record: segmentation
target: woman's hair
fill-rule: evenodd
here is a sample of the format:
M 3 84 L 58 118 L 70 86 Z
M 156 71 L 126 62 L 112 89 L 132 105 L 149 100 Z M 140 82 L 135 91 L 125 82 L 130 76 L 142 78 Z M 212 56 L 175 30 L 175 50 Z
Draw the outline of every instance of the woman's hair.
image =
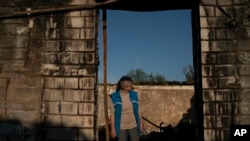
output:
M 122 76 L 118 82 L 117 85 L 116 91 L 119 91 L 121 88 L 121 84 L 124 80 L 125 81 L 133 82 L 132 78 L 128 76 L 124 75 L 126 76 Z

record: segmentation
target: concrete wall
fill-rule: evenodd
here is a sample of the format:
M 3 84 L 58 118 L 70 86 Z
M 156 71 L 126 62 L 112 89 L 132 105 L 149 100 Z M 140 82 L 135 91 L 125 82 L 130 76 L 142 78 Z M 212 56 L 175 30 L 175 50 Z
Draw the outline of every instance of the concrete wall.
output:
M 196 124 L 194 112 L 194 86 L 179 86 L 157 85 L 145 85 L 139 86 L 134 86 L 138 94 L 140 102 L 140 109 L 143 116 L 155 125 L 160 126 L 160 122 L 164 122 L 163 127 L 170 124 L 175 128 L 179 122 L 185 122 L 191 124 Z M 105 126 L 104 105 L 103 86 L 99 84 L 98 105 L 98 126 Z M 150 123 L 144 120 L 146 132 L 150 132 L 155 131 L 159 132 L 161 130 Z M 114 92 L 116 87 L 115 85 L 108 85 L 108 99 L 110 94 Z

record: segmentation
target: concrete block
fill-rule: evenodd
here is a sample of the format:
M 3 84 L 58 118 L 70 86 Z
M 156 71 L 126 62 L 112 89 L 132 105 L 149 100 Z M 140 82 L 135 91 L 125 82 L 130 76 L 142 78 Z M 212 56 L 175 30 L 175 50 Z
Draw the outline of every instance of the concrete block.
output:
M 214 48 L 210 51 L 223 52 L 233 52 L 235 48 L 235 42 L 231 41 L 215 41 L 214 44 L 215 45 L 211 48 Z
M 215 93 L 215 99 L 216 101 L 225 102 L 235 102 L 239 100 L 238 96 L 237 91 L 225 90 L 216 90 Z
M 62 111 L 61 109 L 61 114 L 72 114 L 77 115 L 78 113 L 78 103 L 64 102 L 62 102 L 61 105 Z
M 61 69 L 60 71 L 61 68 L 57 65 L 49 64 L 45 64 L 47 65 L 42 65 L 41 68 L 41 74 L 44 76 L 60 76 L 61 74 Z
M 95 85 L 95 81 L 96 81 L 94 77 L 86 77 L 84 78 L 79 78 L 79 88 L 82 89 L 94 89 Z
M 203 124 L 204 128 L 214 128 L 214 126 L 216 122 L 216 116 L 206 115 L 205 114 Z
M 238 78 L 234 76 L 228 76 L 225 78 L 218 78 L 218 88 L 223 88 L 221 89 L 230 88 L 238 88 L 239 86 Z
M 233 109 L 233 104 L 231 103 L 219 103 L 217 104 L 216 102 L 215 107 L 215 114 L 220 115 L 231 115 L 231 114 L 236 112 L 234 108 Z
M 248 101 L 244 101 L 246 102 L 242 102 L 239 104 L 240 114 L 245 115 L 249 115 L 250 113 L 250 102 Z M 250 121 L 250 120 L 249 119 L 249 121 Z
M 213 53 L 202 53 L 202 63 L 207 65 L 216 64 L 217 64 L 217 54 Z
M 78 114 L 78 105 L 77 103 L 67 102 L 48 102 L 47 105 L 47 109 L 48 107 L 47 112 L 49 114 L 61 114 L 76 115 Z
M 82 10 L 81 12 L 81 16 L 89 17 L 93 17 L 97 16 L 97 11 L 99 10 Z
M 89 53 L 81 53 L 80 56 L 80 63 L 83 64 L 92 64 L 96 63 L 96 54 L 93 52 Z
M 84 23 L 85 18 L 81 17 L 69 17 L 65 18 L 65 27 L 70 28 L 84 28 L 85 26 L 85 21 Z
M 50 40 L 60 39 L 59 29 L 54 28 L 50 28 L 50 29 L 45 30 L 45 39 Z
M 201 18 L 202 17 L 214 17 L 215 15 L 215 8 L 216 10 L 215 6 L 206 6 L 202 5 L 204 6 L 200 6 L 200 10 L 199 10 Z M 201 26 L 202 27 L 203 27 L 202 23 Z
M 229 55 L 222 56 L 224 55 L 218 57 L 219 59 L 217 60 L 223 59 L 219 62 L 222 64 L 224 64 L 221 62 L 226 61 L 223 63 L 227 65 L 219 65 L 214 67 L 212 73 L 213 76 L 223 76 L 225 77 L 230 76 L 234 76 L 236 74 L 234 66 L 229 64 L 228 66 L 226 63 L 227 61 L 225 59 L 231 56 Z M 235 60 L 235 58 L 233 57 L 229 59 L 228 58 L 228 62 L 234 62 Z
M 238 52 L 236 58 L 237 56 L 237 59 L 238 63 L 242 64 L 247 65 L 250 63 L 250 53 L 248 52 Z
M 97 36 L 97 29 L 87 28 L 83 29 L 81 29 L 80 35 L 80 39 L 95 39 Z
M 94 53 L 95 49 L 95 42 L 94 40 L 92 41 L 65 41 L 64 43 L 65 47 L 65 51 L 93 51 Z
M 204 115 L 212 115 L 216 114 L 216 109 L 214 108 L 216 108 L 214 103 L 204 103 L 203 106 Z
M 205 90 L 203 93 L 203 101 L 206 102 L 211 102 L 215 101 L 215 92 L 212 90 Z
M 95 97 L 94 90 L 65 90 L 64 93 L 64 98 L 63 100 L 67 102 L 68 100 L 68 102 L 71 101 L 86 102 L 94 102 L 95 98 L 94 100 Z
M 250 79 L 250 77 L 248 76 L 244 76 L 246 77 L 241 77 L 240 79 L 240 83 L 241 87 L 246 89 L 250 88 L 250 83 L 249 85 Z
M 67 127 L 83 127 L 90 128 L 94 128 L 94 116 L 90 115 L 92 116 L 88 116 L 84 115 L 86 116 L 79 116 L 75 117 L 71 116 L 73 117 L 67 116 L 63 117 L 63 123 L 65 123 Z
M 81 11 L 74 11 L 66 13 L 66 15 L 64 16 L 69 17 L 77 17 L 81 16 Z
M 78 78 L 65 78 L 65 86 L 64 84 L 65 87 L 63 88 L 70 89 L 77 89 L 78 87 Z
M 203 29 L 202 27 L 201 32 L 201 38 L 202 40 L 215 39 L 215 31 L 212 29 Z
M 79 55 L 80 57 L 79 53 L 75 52 L 63 52 L 65 53 L 60 53 L 59 56 L 59 62 L 63 64 L 79 64 Z
M 216 130 L 210 129 L 204 129 L 204 141 L 216 141 L 217 137 L 216 134 Z
M 95 17 L 84 17 L 85 27 L 88 28 L 96 29 L 96 23 L 98 23 L 98 19 Z
M 213 74 L 213 65 L 203 65 L 202 68 L 202 72 L 203 76 L 212 76 Z
M 47 102 L 45 101 L 49 102 L 52 101 L 50 102 L 54 101 L 55 103 L 55 101 L 60 102 L 58 101 L 62 100 L 63 94 L 63 90 L 59 90 L 55 89 L 57 90 L 53 89 L 45 89 L 43 93 L 42 99 L 43 97 L 42 101 Z
M 49 53 L 42 53 L 42 60 L 43 64 L 55 64 L 59 63 L 59 55 L 57 53 L 51 52 Z
M 45 88 L 64 88 L 64 78 L 60 77 L 46 77 L 45 80 Z
M 89 114 L 94 115 L 95 113 L 95 109 L 96 111 L 95 106 L 95 104 L 93 103 L 79 103 L 79 114 L 83 114 L 84 115 Z
M 217 40 L 231 40 L 238 39 L 238 36 L 234 33 L 236 32 L 233 32 L 225 28 L 226 29 L 216 29 L 215 31 L 215 35 Z
M 219 85 L 218 84 L 217 80 L 218 82 L 217 78 L 211 77 L 203 77 L 202 80 L 202 87 L 205 88 L 215 88 Z
M 45 41 L 45 46 L 41 49 L 46 52 L 51 52 L 60 51 L 60 46 L 61 48 L 62 44 L 60 41 Z
M 62 39 L 69 39 L 67 40 L 72 39 L 80 39 L 80 29 L 69 29 L 63 28 L 65 29 L 62 29 L 60 33 L 62 33 L 60 35 Z
M 239 119 L 238 124 L 247 124 L 247 126 L 250 122 L 250 116 L 248 115 L 238 115 L 238 121 Z

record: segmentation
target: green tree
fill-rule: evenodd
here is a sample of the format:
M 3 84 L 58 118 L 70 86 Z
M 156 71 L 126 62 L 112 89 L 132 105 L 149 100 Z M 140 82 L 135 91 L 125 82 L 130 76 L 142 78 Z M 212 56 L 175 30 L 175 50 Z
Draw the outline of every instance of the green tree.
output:
M 147 81 L 147 75 L 142 68 L 137 68 L 139 69 L 134 69 L 130 70 L 128 74 L 127 75 L 131 77 L 133 80 L 135 84 L 139 84 L 139 83 Z
M 185 66 L 183 70 L 183 74 L 185 75 L 185 80 L 190 83 L 194 83 L 194 70 L 193 66 L 189 64 L 190 65 Z
M 159 74 L 153 75 L 155 74 L 151 73 L 147 74 L 142 68 L 137 68 L 139 69 L 134 69 L 130 70 L 128 74 L 127 75 L 131 77 L 134 81 L 135 84 L 164 84 L 166 81 L 165 77 L 163 75 Z
M 154 77 L 155 80 L 157 84 L 165 84 L 166 80 L 164 76 L 160 74 L 156 74 Z

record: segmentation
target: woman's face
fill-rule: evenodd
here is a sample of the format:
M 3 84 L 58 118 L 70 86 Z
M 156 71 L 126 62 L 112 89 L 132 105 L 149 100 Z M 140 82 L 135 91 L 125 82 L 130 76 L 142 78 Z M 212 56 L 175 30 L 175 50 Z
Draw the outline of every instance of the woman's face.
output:
M 121 84 L 121 89 L 125 91 L 128 91 L 132 89 L 132 82 L 130 81 L 122 81 Z

